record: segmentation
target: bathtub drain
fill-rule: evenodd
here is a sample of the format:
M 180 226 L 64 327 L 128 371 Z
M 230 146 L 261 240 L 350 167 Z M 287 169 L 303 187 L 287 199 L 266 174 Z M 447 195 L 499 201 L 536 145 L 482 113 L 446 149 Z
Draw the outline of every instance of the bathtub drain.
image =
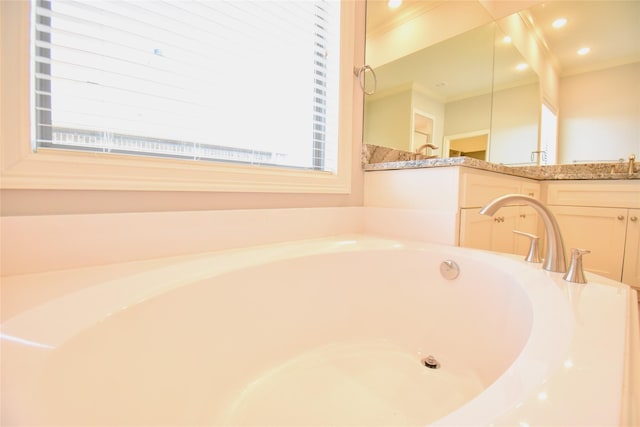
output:
M 431 369 L 436 369 L 440 368 L 440 364 L 439 363 L 433 356 L 429 355 L 421 360 L 422 364 L 427 367 Z

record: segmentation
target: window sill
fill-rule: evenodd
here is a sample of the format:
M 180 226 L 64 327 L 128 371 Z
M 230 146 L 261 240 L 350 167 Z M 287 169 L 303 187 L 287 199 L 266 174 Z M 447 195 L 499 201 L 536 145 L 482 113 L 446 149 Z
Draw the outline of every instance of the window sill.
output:
M 110 154 L 59 151 L 55 149 L 40 149 L 38 153 L 28 153 L 11 167 L 3 167 L 1 187 L 7 189 L 115 190 L 169 191 L 273 192 L 282 193 L 350 193 L 350 170 L 336 174 L 324 172 L 206 162 L 138 157 Z

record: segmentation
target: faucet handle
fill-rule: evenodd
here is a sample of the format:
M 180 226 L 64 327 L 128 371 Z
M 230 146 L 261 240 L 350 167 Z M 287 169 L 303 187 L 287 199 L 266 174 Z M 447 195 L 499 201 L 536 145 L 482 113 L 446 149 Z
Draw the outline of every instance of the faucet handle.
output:
M 631 153 L 629 157 L 628 174 L 630 176 L 637 172 L 635 164 L 636 157 L 635 154 Z
M 538 263 L 543 262 L 539 255 L 539 249 L 538 251 L 539 243 L 539 236 L 517 230 L 511 230 L 516 234 L 522 235 L 528 237 L 530 240 L 530 244 L 528 253 L 526 257 L 525 256 L 525 261 L 533 263 Z
M 563 277 L 564 280 L 574 283 L 588 283 L 584 275 L 582 259 L 582 256 L 591 252 L 590 250 L 580 249 L 576 248 L 572 248 L 571 253 L 571 260 L 570 265 L 568 270 Z

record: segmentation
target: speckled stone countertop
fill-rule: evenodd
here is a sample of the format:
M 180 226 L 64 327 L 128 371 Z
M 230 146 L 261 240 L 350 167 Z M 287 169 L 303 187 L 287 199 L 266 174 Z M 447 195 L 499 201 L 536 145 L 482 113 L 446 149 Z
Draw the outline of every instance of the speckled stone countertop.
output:
M 496 164 L 473 158 L 467 157 L 436 158 L 415 160 L 415 155 L 409 152 L 365 144 L 362 155 L 363 169 L 367 171 L 461 166 L 521 177 L 539 180 L 605 180 L 640 179 L 640 161 L 635 165 L 636 173 L 628 174 L 628 162 L 604 163 L 570 164 L 543 166 L 508 166 Z

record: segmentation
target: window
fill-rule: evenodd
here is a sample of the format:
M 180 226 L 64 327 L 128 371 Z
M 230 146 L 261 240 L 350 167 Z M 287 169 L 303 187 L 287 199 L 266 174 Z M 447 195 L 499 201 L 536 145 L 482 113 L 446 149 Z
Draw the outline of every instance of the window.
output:
M 82 189 L 323 193 L 350 193 L 352 172 L 359 163 L 351 148 L 353 136 L 360 136 L 361 110 L 353 75 L 354 62 L 363 58 L 364 8 L 360 2 L 312 1 L 207 1 L 202 4 L 187 0 L 76 2 L 57 0 L 30 2 L 0 2 L 0 55 L 0 91 L 1 187 L 16 189 Z M 136 8 L 137 12 L 158 15 L 163 10 L 164 18 L 178 20 L 179 12 L 168 14 L 165 8 L 208 7 L 243 5 L 247 14 L 254 7 L 294 7 L 327 5 L 339 14 L 340 40 L 326 40 L 327 45 L 315 30 L 305 43 L 301 35 L 283 50 L 272 38 L 269 47 L 253 46 L 252 55 L 241 55 L 237 63 L 219 61 L 220 52 L 212 57 L 201 37 L 190 36 L 193 43 L 189 52 L 169 42 L 186 37 L 182 29 L 171 32 L 175 38 L 165 37 L 169 26 L 165 21 L 155 33 L 148 27 L 144 35 L 156 34 L 152 37 L 131 37 L 152 42 L 143 53 L 129 59 L 157 63 L 153 72 L 137 66 L 115 66 L 113 61 L 122 61 L 127 48 L 114 49 L 108 42 L 91 39 L 82 14 L 95 11 L 103 4 L 116 8 Z M 254 20 L 252 30 L 259 31 L 262 40 L 271 29 L 282 40 L 292 41 L 291 27 L 305 27 L 295 12 L 288 13 L 288 25 L 273 20 L 287 17 L 260 9 L 260 20 Z M 73 80 L 57 81 L 59 72 L 78 72 L 78 49 L 96 62 L 109 63 L 111 68 Z M 74 42 L 92 44 L 94 48 L 56 50 L 57 27 L 65 19 L 76 26 Z M 158 76 L 169 71 L 188 76 L 194 84 L 181 91 L 195 93 L 195 97 L 177 97 L 179 90 L 171 87 L 174 78 L 162 79 Z M 233 33 L 218 37 L 217 49 L 236 50 L 240 42 L 233 25 Z M 133 110 L 142 96 L 136 90 L 155 100 L 150 111 Z M 215 26 L 203 24 L 203 12 L 189 22 L 203 34 Z M 68 102 L 66 86 L 83 87 L 78 102 Z M 202 62 L 185 68 L 181 54 Z M 306 15 L 313 28 L 321 21 L 321 14 Z M 137 84 L 121 87 L 114 83 L 137 78 Z M 307 43 L 306 57 L 292 47 Z M 99 18 L 91 26 L 107 26 Z M 134 13 L 120 11 L 120 15 L 134 18 Z M 114 125 L 106 122 L 110 116 L 117 118 Z M 63 68 L 57 64 L 60 58 L 66 58 Z M 303 63 L 309 73 L 301 72 L 299 67 Z M 183 108 L 169 109 L 171 102 Z M 198 111 L 193 104 L 206 106 Z M 324 63 L 326 76 L 318 64 Z M 217 67 L 205 68 L 215 62 Z
M 558 125 L 557 120 L 557 114 L 551 106 L 545 101 L 543 101 L 542 105 L 540 127 L 540 153 L 539 164 L 546 165 L 552 165 L 557 164 L 557 129 Z
M 339 33 L 339 3 L 334 1 L 194 1 L 160 0 L 144 1 L 98 0 L 83 2 L 64 0 L 33 0 L 33 105 L 35 109 L 34 148 L 49 147 L 282 166 L 335 171 L 335 147 L 337 140 Z

